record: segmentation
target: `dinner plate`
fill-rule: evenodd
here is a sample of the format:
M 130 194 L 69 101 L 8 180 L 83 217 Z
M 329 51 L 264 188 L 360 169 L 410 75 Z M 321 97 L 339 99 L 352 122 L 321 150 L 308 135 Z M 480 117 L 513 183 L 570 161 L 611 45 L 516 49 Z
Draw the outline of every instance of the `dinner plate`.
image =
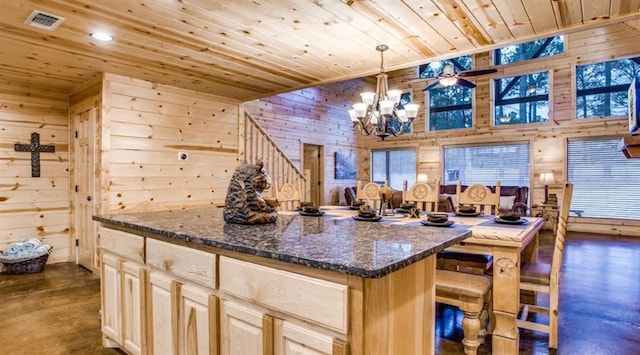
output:
M 522 218 L 517 220 L 505 220 L 498 217 L 494 217 L 493 220 L 495 222 L 501 224 L 507 224 L 518 225 L 522 224 L 527 223 L 527 220 Z
M 464 216 L 475 217 L 480 215 L 482 213 L 478 212 L 456 212 L 455 214 L 458 216 Z
M 431 222 L 425 219 L 426 220 L 422 220 L 419 222 L 426 226 L 446 227 L 452 226 L 455 222 L 450 220 L 445 222 L 439 223 L 435 222 Z
M 382 216 L 378 216 L 380 215 L 376 216 L 373 217 L 369 218 L 368 218 L 357 216 L 353 216 L 351 217 L 355 220 L 361 221 L 365 221 L 376 222 L 382 219 Z
M 312 212 L 308 212 L 300 211 L 299 214 L 303 216 L 311 216 L 318 217 L 324 215 L 325 213 L 324 211 Z

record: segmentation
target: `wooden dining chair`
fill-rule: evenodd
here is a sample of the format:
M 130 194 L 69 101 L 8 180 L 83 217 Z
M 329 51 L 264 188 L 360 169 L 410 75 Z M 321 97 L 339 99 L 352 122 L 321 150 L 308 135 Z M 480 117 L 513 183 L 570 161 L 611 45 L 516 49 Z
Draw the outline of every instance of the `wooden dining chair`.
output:
M 301 191 L 302 191 L 300 182 L 299 180 L 294 183 L 285 183 L 280 186 L 278 186 L 277 182 L 274 183 L 274 187 L 276 194 L 276 198 L 279 204 L 281 210 L 291 210 L 295 209 L 300 205 L 301 199 Z
M 541 292 L 549 294 L 549 306 L 545 307 L 526 303 L 521 304 L 521 310 L 516 324 L 520 328 L 549 333 L 549 348 L 557 349 L 558 345 L 558 319 L 559 279 L 567 227 L 568 218 L 572 197 L 573 187 L 573 183 L 565 182 L 563 188 L 558 223 L 551 264 L 540 262 L 523 263 L 521 267 L 520 286 L 520 290 L 525 290 L 533 292 L 536 296 L 532 299 L 537 300 L 537 293 Z M 529 319 L 529 312 L 536 313 L 540 313 L 548 315 L 548 324 L 544 324 L 539 321 Z
M 405 180 L 403 183 L 403 190 L 402 199 L 403 203 L 415 203 L 416 207 L 421 209 L 423 211 L 438 211 L 439 191 L 439 180 L 436 180 L 435 187 L 430 187 L 427 183 L 421 182 L 417 182 L 409 189 L 407 189 L 408 182 Z
M 487 215 L 498 213 L 500 190 L 500 182 L 497 180 L 494 193 L 487 186 L 480 184 L 475 184 L 469 185 L 463 192 L 461 183 L 459 180 L 456 187 L 456 202 L 457 200 L 456 212 L 462 205 L 470 205 L 474 207 L 477 212 L 481 212 Z M 486 254 L 478 254 L 459 252 L 445 251 L 439 253 L 437 257 L 437 262 L 438 268 L 479 274 L 485 274 L 490 270 L 493 264 L 493 256 Z
M 457 212 L 462 205 L 472 205 L 477 210 L 475 211 L 483 213 L 486 215 L 499 214 L 500 192 L 500 181 L 497 181 L 495 187 L 495 192 L 492 192 L 490 188 L 482 184 L 475 184 L 469 185 L 463 192 L 461 181 L 458 181 L 456 188 L 456 199 L 457 203 L 456 210 Z
M 356 197 L 357 199 L 365 202 L 369 207 L 376 208 L 380 207 L 381 200 L 380 193 L 381 187 L 378 183 L 372 182 L 367 183 L 363 185 L 363 181 L 359 180 L 357 182 Z

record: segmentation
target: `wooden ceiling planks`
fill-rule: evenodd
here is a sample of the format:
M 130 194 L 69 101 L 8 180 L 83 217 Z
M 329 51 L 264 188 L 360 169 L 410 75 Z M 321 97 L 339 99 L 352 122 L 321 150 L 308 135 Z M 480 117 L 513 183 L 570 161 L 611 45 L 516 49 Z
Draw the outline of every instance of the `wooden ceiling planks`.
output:
M 208 93 L 236 100 L 244 101 L 302 88 L 376 74 L 380 65 L 380 56 L 375 50 L 376 45 L 383 43 L 391 48 L 385 55 L 385 69 L 393 70 L 554 34 L 566 29 L 576 30 L 584 26 L 593 27 L 623 19 L 631 21 L 630 26 L 637 25 L 640 0 L 394 0 L 281 0 L 276 2 L 264 0 L 240 1 L 202 0 L 163 1 L 145 0 L 114 0 L 107 2 L 87 0 L 16 0 L 5 3 L 0 24 L 0 80 L 6 83 L 20 83 L 19 86 L 50 87 L 57 92 L 69 90 L 102 72 L 107 72 Z M 35 9 L 66 18 L 54 32 L 28 27 L 24 22 L 28 14 Z M 117 41 L 105 44 L 89 38 L 88 34 L 100 28 L 108 29 L 115 34 Z

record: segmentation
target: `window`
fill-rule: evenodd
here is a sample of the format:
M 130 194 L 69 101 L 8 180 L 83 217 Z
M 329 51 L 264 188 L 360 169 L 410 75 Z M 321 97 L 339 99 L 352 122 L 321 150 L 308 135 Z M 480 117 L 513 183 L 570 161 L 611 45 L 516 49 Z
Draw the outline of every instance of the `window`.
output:
M 387 180 L 390 187 L 397 190 L 401 190 L 405 179 L 410 187 L 415 184 L 416 176 L 416 149 L 407 149 L 405 150 L 386 150 L 372 151 L 371 160 L 372 181 L 382 184 Z
M 495 107 L 494 116 L 494 125 L 499 125 L 522 124 L 548 121 L 549 115 L 549 97 L 548 93 L 549 81 L 549 76 L 548 72 L 541 72 L 524 75 L 494 79 L 494 86 Z
M 571 209 L 576 210 L 582 210 L 582 217 L 631 219 L 640 220 L 640 209 L 638 209 L 638 193 L 640 193 L 640 160 L 628 159 L 617 148 L 618 138 L 606 139 L 569 141 L 567 149 L 568 179 L 574 186 Z
M 469 128 L 473 126 L 472 107 L 472 89 L 457 85 L 455 86 L 434 89 L 428 90 L 428 130 L 432 131 L 463 128 Z M 472 69 L 472 55 L 466 55 L 459 57 L 430 63 L 419 67 L 419 78 L 435 78 L 441 75 L 443 66 L 448 64 L 453 65 L 455 71 L 458 72 Z
M 587 118 L 617 116 L 626 116 L 628 111 L 627 105 L 628 101 L 627 91 L 633 78 L 640 74 L 640 57 L 579 66 L 576 67 L 576 117 L 580 119 Z
M 455 184 L 459 180 L 464 184 L 479 183 L 492 186 L 498 181 L 504 186 L 529 186 L 530 173 L 529 148 L 529 143 L 515 143 L 513 144 L 487 145 L 460 147 L 445 147 L 443 153 L 444 159 L 443 170 L 443 184 Z
M 520 44 L 512 45 L 496 49 L 494 53 L 494 65 L 513 63 L 537 58 L 557 55 L 564 52 L 564 37 L 560 35 L 559 36 L 551 37 Z
M 397 107 L 398 110 L 404 109 L 404 105 L 406 105 L 412 102 L 411 97 L 411 92 L 403 92 L 400 97 L 400 99 L 399 103 Z M 392 121 L 394 122 L 390 123 L 394 125 L 393 129 L 397 132 L 400 131 L 401 125 L 402 124 L 398 121 Z M 411 133 L 413 125 L 406 125 L 402 131 L 403 134 Z

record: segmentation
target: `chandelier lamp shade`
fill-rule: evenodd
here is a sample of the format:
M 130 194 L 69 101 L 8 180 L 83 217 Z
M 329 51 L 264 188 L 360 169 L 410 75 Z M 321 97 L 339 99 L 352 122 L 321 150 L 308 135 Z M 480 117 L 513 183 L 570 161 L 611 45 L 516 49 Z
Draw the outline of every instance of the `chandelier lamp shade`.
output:
M 360 94 L 363 102 L 354 104 L 348 112 L 353 125 L 364 135 L 374 135 L 379 137 L 383 140 L 390 135 L 397 136 L 402 135 L 410 127 L 418 112 L 419 105 L 415 104 L 410 104 L 400 105 L 400 101 L 402 93 L 402 90 L 389 90 L 388 85 L 388 77 L 384 69 L 384 51 L 388 50 L 388 46 L 383 44 L 377 46 L 376 50 L 380 52 L 381 60 L 380 72 L 377 76 L 376 92 L 364 92 Z

